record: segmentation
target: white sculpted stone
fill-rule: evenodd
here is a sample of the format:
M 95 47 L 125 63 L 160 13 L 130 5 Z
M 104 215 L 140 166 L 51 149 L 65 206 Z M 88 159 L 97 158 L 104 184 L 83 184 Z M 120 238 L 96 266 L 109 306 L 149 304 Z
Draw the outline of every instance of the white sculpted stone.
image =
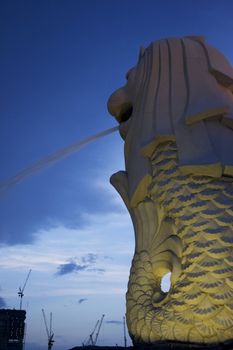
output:
M 203 37 L 187 37 L 160 40 L 153 43 L 146 49 L 141 49 L 138 64 L 128 72 L 126 85 L 113 93 L 108 102 L 108 110 L 120 122 L 120 132 L 125 142 L 125 158 L 126 170 L 113 175 L 111 181 L 121 195 L 131 215 L 135 230 L 135 253 L 132 264 L 127 295 L 127 321 L 130 334 L 135 344 L 152 343 L 162 340 L 204 343 L 219 343 L 233 339 L 233 140 L 233 69 L 222 54 L 205 43 Z M 167 294 L 161 290 L 161 279 L 167 272 L 171 272 L 171 288 Z

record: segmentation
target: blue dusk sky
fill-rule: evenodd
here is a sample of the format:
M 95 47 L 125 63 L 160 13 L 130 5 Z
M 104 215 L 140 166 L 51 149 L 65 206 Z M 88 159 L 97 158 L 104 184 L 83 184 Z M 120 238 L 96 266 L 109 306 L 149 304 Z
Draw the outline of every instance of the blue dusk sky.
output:
M 0 4 L 0 94 L 1 98 L 0 109 L 1 126 L 0 131 L 0 185 L 25 167 L 55 151 L 118 124 L 107 112 L 106 103 L 110 94 L 125 83 L 125 73 L 136 63 L 140 46 L 148 46 L 152 40 L 168 37 L 191 35 L 203 35 L 210 44 L 218 48 L 233 64 L 233 2 L 229 0 L 74 0 L 2 0 Z M 46 348 L 47 340 L 41 309 L 45 309 L 46 314 L 53 313 L 53 328 L 55 336 L 54 350 L 66 350 L 82 343 L 91 331 L 102 314 L 106 314 L 99 338 L 98 345 L 123 345 L 123 333 L 122 318 L 125 313 L 125 295 L 134 245 L 134 235 L 131 221 L 122 201 L 109 182 L 111 174 L 124 168 L 123 142 L 117 132 L 88 145 L 77 152 L 0 194 L 0 308 L 19 308 L 18 288 L 23 286 L 28 270 L 32 269 L 25 291 L 23 306 L 27 312 L 26 350 L 41 350 Z

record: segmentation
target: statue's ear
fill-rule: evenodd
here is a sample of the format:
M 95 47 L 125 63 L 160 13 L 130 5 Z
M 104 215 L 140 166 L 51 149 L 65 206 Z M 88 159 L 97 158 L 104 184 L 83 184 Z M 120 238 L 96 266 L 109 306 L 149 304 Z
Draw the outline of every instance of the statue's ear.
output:
M 224 55 L 216 49 L 208 45 L 206 45 L 206 49 L 208 57 L 209 63 L 209 70 L 214 76 L 218 82 L 220 84 L 227 88 L 232 92 L 233 92 L 233 68 Z
M 145 50 L 145 48 L 141 46 L 139 52 L 139 59 L 143 57 L 145 53 L 146 48 Z

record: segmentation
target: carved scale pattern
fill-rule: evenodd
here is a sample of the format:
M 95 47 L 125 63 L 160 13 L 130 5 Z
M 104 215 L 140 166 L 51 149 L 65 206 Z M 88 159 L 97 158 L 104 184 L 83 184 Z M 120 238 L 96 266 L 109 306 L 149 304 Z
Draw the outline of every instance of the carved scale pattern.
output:
M 136 247 L 131 269 L 127 295 L 127 319 L 129 331 L 135 343 L 152 343 L 163 340 L 206 343 L 219 343 L 233 338 L 233 187 L 232 178 L 223 177 L 218 179 L 205 176 L 182 175 L 177 166 L 177 148 L 175 142 L 167 142 L 161 144 L 156 150 L 152 157 L 153 180 L 150 190 L 150 198 L 140 204 L 131 213 L 135 228 L 136 238 Z M 161 288 L 161 277 L 168 271 L 172 272 L 171 287 L 168 293 L 162 293 Z

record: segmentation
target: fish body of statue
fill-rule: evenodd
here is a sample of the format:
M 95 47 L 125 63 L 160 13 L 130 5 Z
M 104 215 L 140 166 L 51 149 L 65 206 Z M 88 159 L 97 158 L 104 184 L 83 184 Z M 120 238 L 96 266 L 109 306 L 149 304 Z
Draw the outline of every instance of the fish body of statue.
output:
M 160 40 L 153 43 L 146 49 L 141 49 L 138 64 L 127 73 L 127 84 L 112 94 L 108 102 L 108 109 L 120 123 L 120 132 L 125 142 L 125 157 L 126 171 L 118 172 L 111 177 L 111 181 L 122 197 L 130 213 L 135 231 L 135 252 L 130 273 L 127 295 L 127 321 L 129 332 L 135 345 L 148 344 L 164 341 L 174 341 L 205 344 L 225 343 L 233 340 L 233 94 L 233 69 L 222 54 L 204 42 L 203 37 L 187 37 Z M 166 272 L 171 272 L 171 288 L 166 294 L 161 288 L 161 281 Z

